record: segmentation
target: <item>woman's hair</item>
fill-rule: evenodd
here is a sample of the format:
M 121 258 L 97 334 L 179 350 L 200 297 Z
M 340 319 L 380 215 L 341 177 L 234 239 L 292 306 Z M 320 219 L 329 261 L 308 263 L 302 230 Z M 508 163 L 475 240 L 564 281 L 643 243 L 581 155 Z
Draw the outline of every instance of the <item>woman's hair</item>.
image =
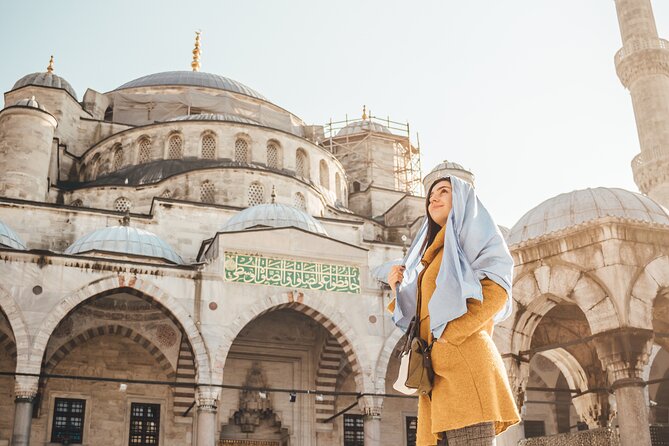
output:
M 437 179 L 433 184 L 432 184 L 427 192 L 425 206 L 427 222 L 428 222 L 427 229 L 427 235 L 423 244 L 421 248 L 421 253 L 424 253 L 428 247 L 432 244 L 437 234 L 441 230 L 441 226 L 434 221 L 431 217 L 429 212 L 430 194 L 436 185 L 444 181 L 451 183 L 450 178 L 448 177 Z

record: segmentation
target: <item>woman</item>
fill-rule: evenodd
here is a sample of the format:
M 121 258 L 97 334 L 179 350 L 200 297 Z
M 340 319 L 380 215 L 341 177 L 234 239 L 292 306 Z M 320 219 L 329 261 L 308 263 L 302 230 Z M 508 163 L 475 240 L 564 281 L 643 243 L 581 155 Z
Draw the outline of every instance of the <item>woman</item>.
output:
M 432 359 L 435 376 L 431 397 L 419 396 L 418 411 L 417 446 L 490 446 L 495 444 L 495 436 L 520 421 L 501 356 L 491 338 L 494 323 L 507 318 L 511 311 L 511 291 L 513 262 L 506 245 L 497 227 L 469 184 L 456 177 L 446 177 L 435 180 L 428 191 L 426 202 L 426 218 L 408 253 L 403 266 L 395 266 L 388 275 L 388 283 L 398 286 L 396 299 L 389 308 L 397 325 L 405 330 L 416 311 L 417 299 L 421 300 L 419 333 L 432 347 Z

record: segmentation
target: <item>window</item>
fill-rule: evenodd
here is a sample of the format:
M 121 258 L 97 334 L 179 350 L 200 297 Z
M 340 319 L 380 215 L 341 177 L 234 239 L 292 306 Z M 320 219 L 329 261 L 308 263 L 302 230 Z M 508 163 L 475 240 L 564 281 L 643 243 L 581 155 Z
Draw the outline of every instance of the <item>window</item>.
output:
M 172 198 L 172 193 L 170 189 L 166 189 L 161 193 L 160 197 L 163 198 Z
M 325 160 L 321 160 L 319 164 L 319 170 L 320 182 L 321 186 L 327 189 L 329 189 L 329 169 Z
M 211 181 L 207 180 L 202 182 L 200 188 L 200 198 L 201 202 L 206 203 L 215 203 L 215 186 Z
M 159 445 L 160 404 L 131 403 L 131 410 L 129 440 L 129 446 Z
M 239 162 L 248 163 L 250 158 L 249 147 L 248 142 L 244 139 L 238 138 L 235 142 L 234 160 Z
M 99 154 L 95 154 L 89 164 L 88 169 L 88 176 L 86 180 L 91 181 L 95 180 L 98 174 L 99 169 L 100 165 L 100 154 L 98 153 Z
M 259 183 L 253 183 L 249 186 L 248 195 L 248 206 L 253 206 L 265 203 L 264 191 L 264 187 Z
M 308 178 L 309 174 L 308 161 L 307 156 L 303 149 L 298 149 L 296 153 L 296 174 L 301 177 Z
M 70 206 L 79 207 L 83 207 L 83 201 L 80 199 L 74 199 L 70 204 Z
M 413 416 L 405 416 L 406 434 L 406 446 L 416 446 L 417 426 L 417 417 Z
M 364 421 L 362 415 L 348 415 L 344 415 L 344 446 L 364 446 Z
M 216 141 L 213 135 L 207 134 L 202 137 L 201 143 L 202 159 L 216 159 Z
M 304 195 L 299 192 L 295 194 L 294 199 L 294 207 L 295 207 L 301 210 L 306 211 L 306 201 Z
M 138 144 L 139 150 L 138 159 L 138 163 L 141 164 L 150 162 L 152 158 L 151 147 L 151 142 L 148 138 L 144 137 L 145 138 L 141 138 Z
M 183 156 L 183 145 L 182 138 L 178 135 L 174 135 L 169 138 L 168 143 L 168 159 L 181 159 Z
M 117 144 L 113 153 L 112 167 L 112 171 L 115 171 L 120 169 L 124 164 L 124 153 L 122 147 L 118 144 Z
M 342 191 L 342 186 L 341 177 L 338 171 L 335 175 L 335 186 L 336 200 L 341 203 L 343 194 Z
M 360 192 L 361 188 L 361 186 L 360 182 L 354 181 L 352 184 L 353 188 L 353 192 Z
M 524 425 L 525 438 L 541 437 L 545 436 L 545 422 L 541 421 L 525 420 Z
M 129 211 L 131 207 L 131 201 L 128 199 L 124 197 L 119 197 L 114 203 L 114 210 L 118 212 L 129 212 Z
M 83 433 L 85 409 L 86 400 L 78 399 L 55 398 L 55 403 L 52 427 L 51 442 L 56 443 L 81 444 L 83 441 Z
M 279 150 L 278 146 L 276 142 L 270 141 L 267 145 L 267 166 L 270 168 L 274 168 L 276 169 L 280 167 L 279 162 Z

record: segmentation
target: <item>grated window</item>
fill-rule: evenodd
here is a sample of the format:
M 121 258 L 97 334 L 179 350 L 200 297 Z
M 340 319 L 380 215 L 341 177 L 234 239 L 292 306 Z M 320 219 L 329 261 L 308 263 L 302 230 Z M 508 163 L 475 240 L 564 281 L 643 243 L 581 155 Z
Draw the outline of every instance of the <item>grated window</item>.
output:
M 234 160 L 239 162 L 248 163 L 250 158 L 249 154 L 249 146 L 247 141 L 239 137 L 235 142 L 235 147 Z
M 202 137 L 201 145 L 202 147 L 202 159 L 215 159 L 216 155 L 216 142 L 215 138 L 211 135 L 206 135 Z
M 308 172 L 308 166 L 307 157 L 303 150 L 298 149 L 296 156 L 296 174 L 301 177 L 307 178 L 309 177 Z
M 320 182 L 321 186 L 327 189 L 329 189 L 329 169 L 325 160 L 321 160 L 319 164 L 320 169 L 319 170 Z
M 86 400 L 81 399 L 55 398 L 54 409 L 52 421 L 52 427 L 51 442 L 61 444 L 79 444 L 83 443 L 84 424 Z
M 114 201 L 114 207 L 115 211 L 120 212 L 129 212 L 129 211 L 131 207 L 131 202 L 128 198 L 124 197 L 120 197 Z
M 264 188 L 261 184 L 257 183 L 253 183 L 249 186 L 248 195 L 248 205 L 253 206 L 265 203 Z
M 83 207 L 83 201 L 80 199 L 76 199 L 70 203 L 70 206 L 79 207 Z
M 123 167 L 124 161 L 124 152 L 122 148 L 118 144 L 114 152 L 112 163 L 112 171 L 116 171 Z
M 279 150 L 277 146 L 274 142 L 269 142 L 267 145 L 267 166 L 270 168 L 279 168 Z
M 138 163 L 141 164 L 150 162 L 152 157 L 151 148 L 151 141 L 147 138 L 142 138 L 139 142 L 138 147 L 139 145 Z
M 181 159 L 183 156 L 183 145 L 182 138 L 178 135 L 174 135 L 169 138 L 168 145 L 168 159 Z
M 211 181 L 207 180 L 200 184 L 200 198 L 201 202 L 206 203 L 215 203 L 215 186 Z
M 161 193 L 160 197 L 163 198 L 172 198 L 172 192 L 170 189 L 166 189 Z
M 300 194 L 299 192 L 295 194 L 294 199 L 294 207 L 295 207 L 303 211 L 306 211 L 306 202 L 305 197 L 301 192 Z
M 160 421 L 160 404 L 131 403 L 129 438 L 129 446 L 140 446 L 159 445 Z

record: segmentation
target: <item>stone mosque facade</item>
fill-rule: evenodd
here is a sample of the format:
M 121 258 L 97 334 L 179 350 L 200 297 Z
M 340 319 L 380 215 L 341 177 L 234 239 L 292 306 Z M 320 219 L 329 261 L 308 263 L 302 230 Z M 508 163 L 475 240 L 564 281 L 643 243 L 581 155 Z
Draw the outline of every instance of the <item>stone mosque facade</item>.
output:
M 424 214 L 424 186 L 447 172 L 474 183 L 473 173 L 447 160 L 421 179 L 420 148 L 412 143 L 408 125 L 376 118 L 364 109 L 362 118 L 312 126 L 256 91 L 234 80 L 200 71 L 200 39 L 197 35 L 191 70 L 149 74 L 103 94 L 88 88 L 82 99 L 50 63 L 46 71 L 23 76 L 5 94 L 0 127 L 0 445 L 123 445 L 342 446 L 415 445 L 416 399 L 393 391 L 398 364 L 395 354 L 402 335 L 385 309 L 391 297 L 383 273 L 391 262 L 402 257 Z M 658 36 L 649 0 L 615 0 L 624 47 L 614 56 L 617 73 L 632 99 L 642 149 L 631 164 L 640 192 L 598 187 L 561 194 L 533 207 L 510 229 L 501 227 L 515 261 L 514 314 L 495 328 L 493 339 L 502 354 L 523 420 L 498 438 L 498 445 L 669 445 L 669 210 L 669 43 Z

